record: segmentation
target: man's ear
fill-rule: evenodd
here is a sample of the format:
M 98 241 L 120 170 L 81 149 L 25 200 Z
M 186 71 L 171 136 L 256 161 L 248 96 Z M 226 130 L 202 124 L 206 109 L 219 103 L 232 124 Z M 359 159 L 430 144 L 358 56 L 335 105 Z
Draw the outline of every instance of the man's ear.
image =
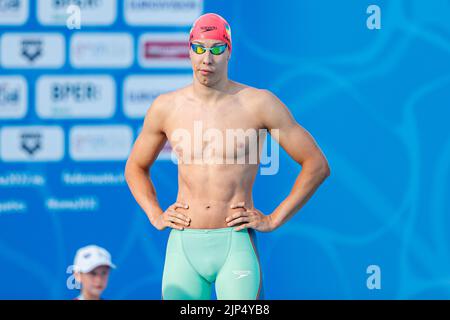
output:
M 76 281 L 80 283 L 81 283 L 81 274 L 79 272 L 75 272 L 74 275 Z

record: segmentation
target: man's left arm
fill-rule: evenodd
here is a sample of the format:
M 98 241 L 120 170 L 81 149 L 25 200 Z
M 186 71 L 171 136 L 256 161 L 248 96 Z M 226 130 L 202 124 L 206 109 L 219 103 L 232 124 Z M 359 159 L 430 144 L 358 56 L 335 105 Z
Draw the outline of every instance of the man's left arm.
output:
M 261 105 L 257 107 L 260 111 L 262 124 L 271 134 L 272 138 L 276 140 L 289 155 L 293 159 L 300 164 L 302 168 L 289 194 L 269 216 L 272 224 L 273 229 L 278 228 L 291 218 L 311 197 L 317 189 L 330 174 L 330 168 L 327 160 L 314 139 L 303 127 L 298 124 L 286 106 L 273 94 L 267 90 L 260 90 L 261 99 L 257 99 Z M 273 135 L 271 131 L 278 128 L 278 135 Z

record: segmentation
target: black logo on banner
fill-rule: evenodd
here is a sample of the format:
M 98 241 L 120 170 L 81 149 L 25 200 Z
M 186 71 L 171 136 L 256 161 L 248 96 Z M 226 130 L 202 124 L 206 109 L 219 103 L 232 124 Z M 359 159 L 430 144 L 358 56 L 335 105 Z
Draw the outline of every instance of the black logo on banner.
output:
M 57 10 L 65 10 L 70 5 L 75 5 L 79 7 L 81 9 L 88 9 L 97 8 L 101 6 L 101 0 L 56 0 L 52 1 L 52 3 L 53 7 Z
M 19 89 L 17 88 L 10 88 L 9 89 L 7 85 L 0 84 L 0 106 L 5 105 L 16 104 L 19 102 L 20 98 Z
M 21 4 L 19 0 L 2 1 L 0 0 L 0 12 L 14 11 L 18 11 L 20 8 Z
M 86 82 L 86 83 L 81 82 L 71 83 L 56 83 L 52 85 L 51 90 L 51 97 L 54 102 L 62 102 L 71 99 L 77 103 L 90 102 L 100 99 L 101 95 L 101 88 L 97 86 L 93 83 Z
M 22 43 L 22 55 L 26 58 L 31 62 L 32 62 L 40 56 L 42 55 L 42 40 L 23 40 Z
M 42 137 L 40 133 L 25 133 L 21 135 L 21 145 L 22 149 L 26 151 L 30 156 L 34 155 L 34 153 L 40 149 L 41 149 L 41 139 Z

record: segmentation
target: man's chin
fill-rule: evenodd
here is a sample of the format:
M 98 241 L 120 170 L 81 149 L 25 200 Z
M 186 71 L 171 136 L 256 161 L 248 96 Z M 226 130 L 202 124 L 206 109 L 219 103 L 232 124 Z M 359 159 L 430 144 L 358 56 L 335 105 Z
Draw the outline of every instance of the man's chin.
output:
M 212 87 L 214 84 L 214 82 L 210 79 L 206 77 L 202 77 L 200 81 L 200 83 L 208 87 Z

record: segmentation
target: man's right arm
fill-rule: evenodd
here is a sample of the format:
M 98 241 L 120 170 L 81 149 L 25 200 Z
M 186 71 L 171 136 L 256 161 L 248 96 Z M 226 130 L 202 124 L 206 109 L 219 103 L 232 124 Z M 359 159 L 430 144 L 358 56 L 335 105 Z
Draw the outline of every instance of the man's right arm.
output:
M 147 215 L 151 223 L 154 224 L 155 219 L 163 213 L 163 211 L 158 203 L 155 189 L 151 179 L 149 171 L 151 167 L 167 140 L 164 130 L 164 123 L 168 108 L 169 98 L 166 93 L 157 97 L 147 111 L 144 121 L 142 130 L 136 140 L 126 163 L 125 170 L 125 178 L 131 192 L 138 203 Z

